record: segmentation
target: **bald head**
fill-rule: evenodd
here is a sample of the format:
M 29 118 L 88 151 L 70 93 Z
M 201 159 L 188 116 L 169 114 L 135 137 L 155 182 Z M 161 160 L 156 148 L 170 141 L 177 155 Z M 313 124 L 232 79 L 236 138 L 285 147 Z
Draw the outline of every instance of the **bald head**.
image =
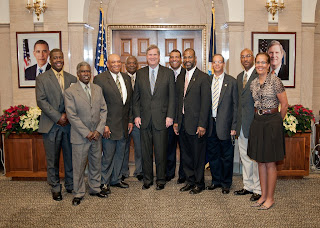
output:
M 119 55 L 115 54 L 112 54 L 108 56 L 107 65 L 108 68 L 110 72 L 117 74 L 120 72 L 121 68 L 121 60 Z

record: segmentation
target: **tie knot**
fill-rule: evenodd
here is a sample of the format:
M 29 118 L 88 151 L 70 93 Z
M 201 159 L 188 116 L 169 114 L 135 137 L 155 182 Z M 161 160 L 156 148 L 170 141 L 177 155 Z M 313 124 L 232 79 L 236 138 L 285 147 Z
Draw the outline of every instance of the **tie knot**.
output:
M 44 71 L 40 68 L 39 71 L 40 74 Z
M 214 77 L 217 82 L 219 80 L 219 76 L 214 76 Z

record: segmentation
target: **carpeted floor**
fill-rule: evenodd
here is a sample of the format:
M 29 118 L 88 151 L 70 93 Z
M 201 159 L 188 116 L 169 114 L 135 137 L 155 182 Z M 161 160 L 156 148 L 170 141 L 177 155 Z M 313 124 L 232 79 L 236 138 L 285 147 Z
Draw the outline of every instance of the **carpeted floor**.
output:
M 176 185 L 176 178 L 167 184 L 164 190 L 156 191 L 154 186 L 147 190 L 141 190 L 142 183 L 132 176 L 125 181 L 131 186 L 127 189 L 111 188 L 112 194 L 106 199 L 101 199 L 87 194 L 78 207 L 71 206 L 72 195 L 63 190 L 63 201 L 57 202 L 52 200 L 49 186 L 43 181 L 11 181 L 10 178 L 0 177 L 0 227 L 100 227 L 109 228 L 123 227 L 127 228 L 136 227 L 154 228 L 181 227 L 290 227 L 320 227 L 320 174 L 312 174 L 301 180 L 278 180 L 276 192 L 276 202 L 273 208 L 267 211 L 260 211 L 250 207 L 249 195 L 245 196 L 234 196 L 233 191 L 242 188 L 241 176 L 234 176 L 233 181 L 232 192 L 228 195 L 222 195 L 220 188 L 213 191 L 205 191 L 198 195 L 191 195 L 187 193 L 182 193 L 178 190 L 184 185 Z M 210 177 L 206 175 L 206 183 L 210 183 Z

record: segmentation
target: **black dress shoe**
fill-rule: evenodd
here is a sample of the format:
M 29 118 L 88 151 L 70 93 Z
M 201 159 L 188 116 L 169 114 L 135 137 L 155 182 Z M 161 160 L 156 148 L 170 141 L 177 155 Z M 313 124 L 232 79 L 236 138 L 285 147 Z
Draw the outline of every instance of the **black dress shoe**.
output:
M 80 204 L 81 200 L 81 198 L 75 197 L 74 199 L 73 197 L 72 204 L 74 206 L 78 206 Z
M 253 193 L 251 197 L 250 196 L 250 201 L 256 201 L 260 199 L 261 195 L 256 193 Z
M 173 176 L 166 176 L 166 182 L 172 181 L 171 180 L 175 177 Z
M 225 194 L 229 194 L 230 192 L 230 188 L 222 188 L 222 193 Z
M 104 198 L 108 197 L 108 194 L 103 191 L 101 191 L 97 193 L 90 193 L 91 196 L 96 196 L 100 198 Z
M 164 184 L 157 184 L 156 190 L 163 190 L 165 186 Z
M 177 184 L 180 184 L 185 183 L 186 179 L 184 178 L 180 178 L 177 180 Z
M 106 184 L 104 184 L 100 186 L 100 189 L 106 194 L 111 194 L 110 186 Z
M 245 189 L 240 189 L 242 190 L 234 191 L 234 195 L 242 195 L 253 194 L 253 193 Z
M 66 189 L 67 193 L 72 193 L 73 190 L 72 189 L 70 190 L 71 189 Z
M 216 185 L 212 184 L 212 185 L 206 187 L 206 190 L 214 190 L 214 189 L 222 187 L 221 185 Z
M 140 174 L 136 176 L 139 181 L 143 180 L 143 175 Z
M 129 188 L 129 185 L 126 183 L 122 181 L 121 182 L 110 186 L 121 188 Z
M 189 193 L 192 194 L 198 194 L 202 192 L 204 188 L 198 187 L 200 186 L 195 186 L 192 190 L 191 189 Z
M 186 184 L 186 185 L 179 190 L 181 191 L 183 192 L 184 191 L 189 191 L 194 188 L 194 185 Z
M 62 197 L 61 192 L 52 192 L 52 196 L 53 200 L 57 201 L 61 201 L 62 199 Z
M 152 187 L 153 183 L 152 182 L 149 184 L 143 184 L 142 189 L 145 190 L 150 188 L 151 185 Z

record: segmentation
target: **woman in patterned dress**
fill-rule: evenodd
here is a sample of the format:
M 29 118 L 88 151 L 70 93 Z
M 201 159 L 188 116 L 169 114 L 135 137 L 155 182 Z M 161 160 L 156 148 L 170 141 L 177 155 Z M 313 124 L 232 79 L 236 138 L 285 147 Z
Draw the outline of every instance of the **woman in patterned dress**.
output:
M 285 153 L 284 133 L 282 123 L 284 117 L 285 117 L 288 106 L 287 96 L 283 85 L 280 78 L 272 73 L 268 73 L 270 68 L 270 56 L 266 53 L 258 53 L 255 60 L 256 71 L 259 75 L 259 77 L 253 80 L 250 87 L 254 101 L 255 113 L 254 118 L 250 130 L 248 146 L 248 156 L 252 159 L 258 162 L 259 174 L 262 194 L 260 199 L 256 203 L 251 206 L 258 207 L 259 210 L 266 210 L 272 207 L 274 203 L 274 193 L 276 184 L 277 176 L 276 161 L 283 160 Z M 282 105 L 279 113 L 279 103 Z

